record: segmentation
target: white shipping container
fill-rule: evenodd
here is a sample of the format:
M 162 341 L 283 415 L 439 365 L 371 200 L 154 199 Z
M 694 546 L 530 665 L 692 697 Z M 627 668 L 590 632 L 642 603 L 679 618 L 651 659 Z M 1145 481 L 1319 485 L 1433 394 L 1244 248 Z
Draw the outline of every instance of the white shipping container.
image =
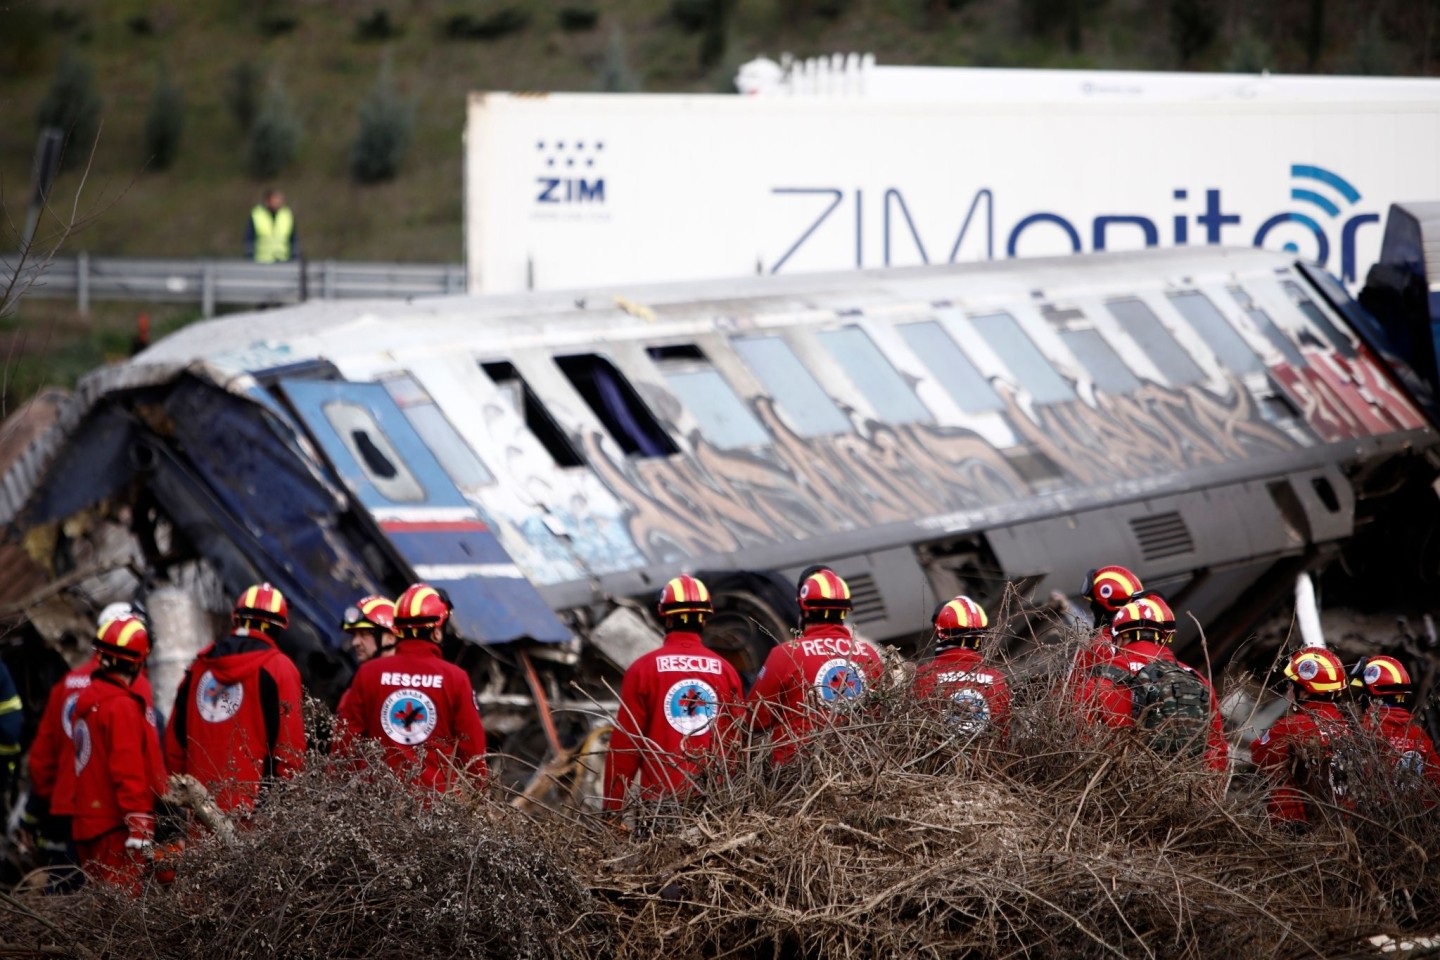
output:
M 467 265 L 471 292 L 498 292 L 1006 258 L 1190 244 L 1250 245 L 1292 250 L 1355 283 L 1378 256 L 1384 213 L 1392 202 L 1440 197 L 1440 99 L 1383 102 L 975 103 L 713 96 L 488 93 L 470 97 L 466 137 Z

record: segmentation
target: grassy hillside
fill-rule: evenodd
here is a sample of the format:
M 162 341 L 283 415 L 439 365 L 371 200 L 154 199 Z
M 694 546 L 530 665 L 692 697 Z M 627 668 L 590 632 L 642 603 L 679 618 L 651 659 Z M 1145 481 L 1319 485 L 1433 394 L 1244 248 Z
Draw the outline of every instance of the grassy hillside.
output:
M 303 135 L 296 162 L 276 179 L 291 196 L 308 256 L 456 262 L 462 258 L 461 138 L 465 94 L 484 89 L 595 90 L 613 32 L 622 30 L 631 66 L 647 91 L 727 91 L 737 63 L 761 53 L 869 50 L 883 63 L 1179 69 L 1178 24 L 1206 43 L 1192 52 L 1188 67 L 1210 69 L 1264 64 L 1276 69 L 1342 72 L 1364 68 L 1404 74 L 1434 70 L 1440 12 L 1437 2 L 1359 2 L 1355 0 L 1275 0 L 1254 14 L 1221 0 L 731 0 L 725 52 L 711 68 L 699 67 L 700 34 L 684 31 L 667 0 L 18 0 L 0 7 L 0 183 L 10 222 L 22 222 L 39 106 L 67 49 L 94 65 L 103 102 L 103 130 L 81 211 L 94 220 L 69 246 L 112 255 L 237 256 L 246 213 L 263 186 L 244 173 L 244 132 L 226 107 L 226 87 L 238 65 L 249 64 L 285 89 L 295 104 Z M 397 86 L 416 108 L 413 144 L 396 181 L 359 187 L 347 175 L 347 153 L 357 130 L 357 108 L 388 57 Z M 177 160 L 168 171 L 147 170 L 142 130 L 161 63 L 184 93 L 184 131 Z M 507 10 L 529 19 L 524 28 L 491 41 L 445 39 L 445 26 L 458 16 L 476 24 Z M 565 7 L 596 13 L 594 28 L 570 32 L 560 25 Z M 387 41 L 365 41 L 358 26 L 379 15 L 396 31 Z M 73 196 L 79 175 L 68 172 L 56 186 L 59 199 Z

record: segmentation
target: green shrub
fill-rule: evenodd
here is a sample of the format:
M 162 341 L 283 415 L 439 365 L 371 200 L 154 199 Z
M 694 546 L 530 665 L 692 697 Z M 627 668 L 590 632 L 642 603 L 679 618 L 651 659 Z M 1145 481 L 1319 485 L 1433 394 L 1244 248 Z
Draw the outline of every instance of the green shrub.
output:
M 466 13 L 450 15 L 442 25 L 442 33 L 448 40 L 493 40 L 522 31 L 529 25 L 530 13 L 517 7 L 505 7 L 487 16 L 477 17 Z
M 592 7 L 567 6 L 560 9 L 557 15 L 557 21 L 560 28 L 567 32 L 582 32 L 592 30 L 597 26 L 599 18 L 599 12 Z
M 393 82 L 387 62 L 383 67 L 374 87 L 359 109 L 359 133 L 351 148 L 349 167 L 353 179 L 362 184 L 392 180 L 397 174 L 403 157 L 409 145 L 414 115 L 413 106 L 401 98 Z
M 38 120 L 41 127 L 52 126 L 60 128 L 66 136 L 66 144 L 61 163 L 63 169 L 75 168 L 87 160 L 98 132 L 103 103 L 96 85 L 93 66 L 72 50 L 67 50 L 63 55 L 39 112 Z
M 224 100 L 229 111 L 242 131 L 248 134 L 254 122 L 258 107 L 258 92 L 262 79 L 260 69 L 251 61 L 246 60 L 236 64 L 228 74 L 224 94 Z
M 137 14 L 126 18 L 126 25 L 132 34 L 139 37 L 153 37 L 156 32 L 155 22 L 146 14 Z
M 257 13 L 256 26 L 261 35 L 267 38 L 273 38 L 293 32 L 299 25 L 300 21 L 298 14 L 294 9 L 293 0 L 260 0 Z
M 158 70 L 156 85 L 152 95 L 144 129 L 145 160 L 153 169 L 161 170 L 169 168 L 178 154 L 184 119 L 184 104 L 182 92 L 172 81 L 166 68 L 162 65 Z
M 44 40 L 47 30 L 46 16 L 35 5 L 16 5 L 0 11 L 0 77 L 21 77 L 36 73 L 41 66 Z
M 1169 12 L 1171 40 L 1182 65 L 1186 65 L 1211 46 L 1220 25 L 1220 11 L 1208 0 L 1169 0 Z
M 402 27 L 392 20 L 388 10 L 382 7 L 372 11 L 369 15 L 357 18 L 356 23 L 355 38 L 362 42 L 382 42 L 398 37 L 404 32 Z
M 711 8 L 715 0 L 672 0 L 670 11 L 672 19 L 687 33 L 697 33 L 704 29 L 709 20 Z
M 271 82 L 261 103 L 250 131 L 247 146 L 246 163 L 249 173 L 257 179 L 273 178 L 292 162 L 297 152 L 300 138 L 300 123 L 291 102 L 278 81 Z

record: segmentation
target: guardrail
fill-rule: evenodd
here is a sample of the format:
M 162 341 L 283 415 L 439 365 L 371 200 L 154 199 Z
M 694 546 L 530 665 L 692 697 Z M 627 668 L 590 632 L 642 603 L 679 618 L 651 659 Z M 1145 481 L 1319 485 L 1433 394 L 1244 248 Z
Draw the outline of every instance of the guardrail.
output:
M 74 299 L 82 313 L 96 300 L 200 303 L 205 317 L 213 316 L 217 305 L 295 304 L 312 299 L 400 298 L 465 293 L 465 270 L 462 264 L 376 263 L 324 260 L 266 264 L 234 259 L 167 259 L 90 256 L 82 253 L 72 257 L 58 257 L 33 275 L 25 296 Z

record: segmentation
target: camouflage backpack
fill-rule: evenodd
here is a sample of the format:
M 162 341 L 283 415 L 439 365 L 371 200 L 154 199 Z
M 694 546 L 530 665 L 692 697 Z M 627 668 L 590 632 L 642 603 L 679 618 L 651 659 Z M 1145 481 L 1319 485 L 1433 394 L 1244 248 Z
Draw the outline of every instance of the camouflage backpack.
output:
M 1109 664 L 1096 667 L 1091 673 L 1131 692 L 1131 712 L 1137 728 L 1148 732 L 1150 746 L 1158 752 L 1173 755 L 1184 754 L 1194 757 L 1201 756 L 1207 748 L 1210 723 L 1210 696 L 1208 688 L 1191 669 L 1172 661 L 1156 658 L 1132 673 Z

